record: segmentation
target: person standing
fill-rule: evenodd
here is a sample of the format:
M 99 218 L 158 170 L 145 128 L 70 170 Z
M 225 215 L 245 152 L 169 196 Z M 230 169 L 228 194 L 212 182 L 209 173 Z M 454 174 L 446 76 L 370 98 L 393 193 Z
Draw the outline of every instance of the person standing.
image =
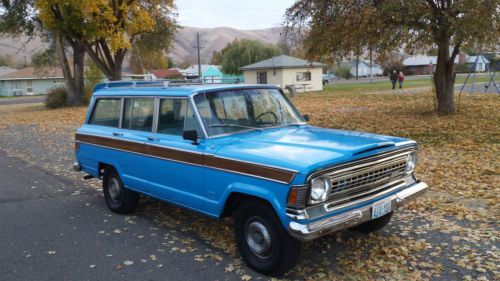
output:
M 396 82 L 398 81 L 398 75 L 396 71 L 397 70 L 393 70 L 393 71 L 390 75 L 390 79 L 392 83 L 392 90 L 394 90 L 396 86 Z
M 402 89 L 403 82 L 405 78 L 405 77 L 402 71 L 400 71 L 398 76 L 399 88 L 400 89 Z

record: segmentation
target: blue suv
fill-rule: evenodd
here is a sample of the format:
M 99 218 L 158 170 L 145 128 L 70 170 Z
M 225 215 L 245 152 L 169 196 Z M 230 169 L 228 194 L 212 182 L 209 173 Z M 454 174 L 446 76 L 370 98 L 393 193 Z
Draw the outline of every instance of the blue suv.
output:
M 268 85 L 188 85 L 164 81 L 140 82 L 115 82 L 96 85 L 84 125 L 76 131 L 74 169 L 103 180 L 103 193 L 107 205 L 112 211 L 123 214 L 131 212 L 137 207 L 140 194 L 184 207 L 215 218 L 233 216 L 235 239 L 242 257 L 251 268 L 268 275 L 277 276 L 284 274 L 296 264 L 301 250 L 301 243 L 343 229 L 352 228 L 364 232 L 376 231 L 388 224 L 394 211 L 408 200 L 420 195 L 427 189 L 427 185 L 414 176 L 417 148 L 415 141 L 402 138 L 357 132 L 320 128 L 309 125 L 307 115 L 302 117 L 280 88 Z

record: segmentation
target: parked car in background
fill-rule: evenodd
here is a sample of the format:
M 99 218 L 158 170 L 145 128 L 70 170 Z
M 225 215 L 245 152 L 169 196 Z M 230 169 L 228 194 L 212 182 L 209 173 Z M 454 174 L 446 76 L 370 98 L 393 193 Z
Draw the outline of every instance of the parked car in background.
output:
M 84 124 L 76 132 L 74 169 L 103 180 L 104 199 L 111 210 L 123 214 L 134 211 L 142 194 L 217 218 L 233 216 L 236 245 L 248 266 L 264 274 L 279 276 L 293 268 L 299 258 L 302 243 L 343 229 L 352 228 L 364 232 L 376 231 L 387 225 L 398 207 L 423 193 L 428 187 L 414 175 L 417 156 L 417 143 L 405 138 L 321 128 L 309 125 L 307 116 L 302 116 L 279 88 L 271 85 L 183 85 L 158 81 L 154 82 L 113 82 L 96 86 Z
M 323 84 L 323 85 L 327 85 L 334 82 L 332 81 L 335 80 L 337 78 L 335 74 L 333 73 L 326 73 L 328 74 L 323 74 L 322 78 Z

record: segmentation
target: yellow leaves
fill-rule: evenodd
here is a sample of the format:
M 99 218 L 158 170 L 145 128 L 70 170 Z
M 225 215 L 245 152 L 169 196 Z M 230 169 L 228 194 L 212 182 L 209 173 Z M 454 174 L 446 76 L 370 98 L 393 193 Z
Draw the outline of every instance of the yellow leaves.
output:
M 133 37 L 139 34 L 153 31 L 156 23 L 154 19 L 154 15 L 161 12 L 160 10 L 166 6 L 173 9 L 173 5 L 172 1 L 147 1 L 144 3 L 153 2 L 142 6 L 140 1 L 124 1 L 119 5 L 114 5 L 115 1 L 101 0 L 64 1 L 56 0 L 36 0 L 36 6 L 40 12 L 39 17 L 45 27 L 50 30 L 58 30 L 69 33 L 71 37 L 83 37 L 79 39 L 91 41 L 98 39 L 106 40 L 108 43 L 112 52 L 131 48 L 131 41 Z

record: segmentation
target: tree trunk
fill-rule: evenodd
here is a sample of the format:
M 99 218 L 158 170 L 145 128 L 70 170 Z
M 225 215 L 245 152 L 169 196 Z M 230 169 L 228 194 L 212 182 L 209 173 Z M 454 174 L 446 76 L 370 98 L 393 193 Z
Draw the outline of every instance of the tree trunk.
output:
M 126 52 L 127 51 L 123 49 L 119 49 L 114 55 L 114 60 L 113 75 L 110 79 L 110 80 L 115 81 L 121 80 L 122 78 L 122 67 L 124 59 Z
M 455 46 L 454 52 L 450 55 L 450 46 L 449 42 L 445 42 L 438 45 L 438 53 L 436 69 L 434 75 L 434 83 L 436 92 L 437 100 L 437 112 L 444 114 L 449 114 L 455 112 L 454 95 L 454 85 L 455 81 L 454 64 L 454 60 L 459 47 Z
M 71 105 L 82 105 L 82 100 L 84 93 L 84 67 L 85 49 L 80 44 L 76 42 L 72 44 L 73 48 L 74 68 L 74 75 L 75 95 L 73 98 Z
M 76 95 L 75 90 L 75 86 L 68 60 L 65 52 L 63 40 L 61 33 L 55 31 L 54 36 L 56 45 L 56 49 L 60 62 L 64 78 L 67 95 L 67 99 L 66 104 L 71 105 L 72 104 Z

